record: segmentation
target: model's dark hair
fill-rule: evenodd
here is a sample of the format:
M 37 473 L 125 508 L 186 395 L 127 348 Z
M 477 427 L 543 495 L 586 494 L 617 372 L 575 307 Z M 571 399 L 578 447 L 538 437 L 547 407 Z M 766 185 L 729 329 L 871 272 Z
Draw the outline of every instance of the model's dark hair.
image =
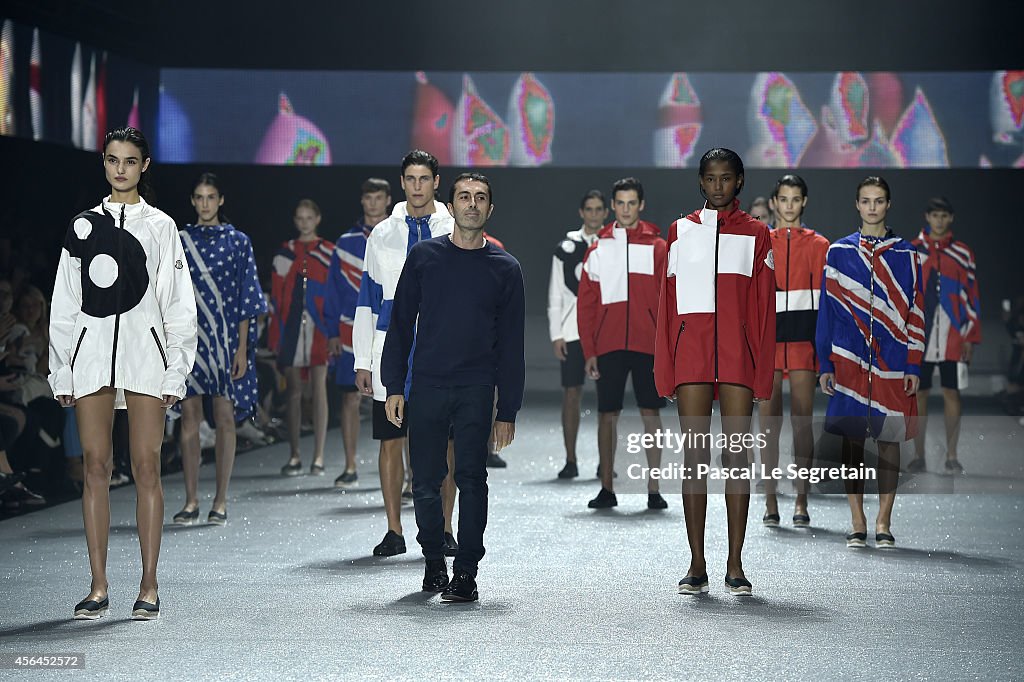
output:
M 192 185 L 192 192 L 194 193 L 196 188 L 202 185 L 212 186 L 223 199 L 225 195 L 219 179 L 217 175 L 211 172 L 203 172 Z M 217 215 L 218 221 L 222 224 L 229 224 L 229 220 L 223 211 L 222 207 L 218 207 Z
M 777 197 L 781 187 L 785 186 L 798 188 L 801 192 L 802 198 L 807 198 L 808 194 L 808 189 L 806 183 L 801 176 L 794 174 L 788 174 L 781 176 L 777 181 L 772 194 L 773 198 Z
M 947 212 L 952 215 L 954 211 L 952 204 L 947 198 L 941 196 L 929 198 L 926 207 L 926 213 L 941 211 Z
M 478 181 L 486 185 L 488 190 L 488 197 L 491 204 L 493 204 L 493 193 L 489 179 L 485 175 L 475 172 L 464 172 L 456 177 L 450 186 L 448 204 L 454 204 L 455 189 L 458 182 L 466 180 Z
M 439 166 L 438 161 L 431 153 L 417 149 L 411 151 L 402 159 L 401 170 L 403 176 L 406 169 L 412 165 L 422 165 L 430 168 L 433 177 L 437 177 L 439 173 Z
M 390 197 L 391 193 L 391 185 L 386 179 L 371 177 L 364 181 L 361 186 L 361 194 L 364 195 L 370 193 L 383 192 Z
M 620 179 L 613 184 L 611 195 L 613 202 L 618 191 L 636 191 L 639 201 L 644 201 L 644 190 L 641 182 L 633 176 Z
M 296 206 L 296 211 L 301 208 L 307 208 L 313 212 L 317 217 L 321 217 L 322 215 L 320 208 L 316 202 L 311 199 L 305 198 L 299 200 Z
M 597 199 L 601 201 L 603 208 L 608 209 L 608 203 L 606 198 L 600 190 L 596 189 L 592 189 L 584 194 L 580 202 L 580 209 L 583 210 L 587 201 L 591 199 Z
M 151 158 L 150 146 L 142 132 L 133 127 L 123 127 L 108 131 L 105 136 L 102 150 L 104 157 L 110 142 L 117 141 L 131 143 L 139 149 L 142 163 Z M 140 195 L 149 203 L 153 203 L 155 196 L 151 183 L 151 173 L 152 161 L 149 168 L 141 174 L 137 188 Z
M 743 163 L 740 157 L 736 152 L 726 148 L 712 148 L 706 152 L 700 159 L 698 173 L 700 177 L 707 171 L 707 166 L 710 162 L 719 161 L 729 164 L 733 171 L 737 176 L 744 175 L 744 168 Z M 738 195 L 742 185 L 736 190 Z
M 856 198 L 859 201 L 860 190 L 865 187 L 872 186 L 879 187 L 884 191 L 887 201 L 891 201 L 891 192 L 888 184 L 884 179 L 879 176 L 868 176 L 857 185 Z
M 746 212 L 749 213 L 757 206 L 762 205 L 768 208 L 770 207 L 768 199 L 762 196 L 756 196 L 750 203 Z

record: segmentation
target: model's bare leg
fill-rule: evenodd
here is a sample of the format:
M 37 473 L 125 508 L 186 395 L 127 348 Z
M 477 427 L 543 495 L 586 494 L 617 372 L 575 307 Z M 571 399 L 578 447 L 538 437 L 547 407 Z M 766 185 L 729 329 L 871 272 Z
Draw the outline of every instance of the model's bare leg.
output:
M 957 460 L 957 449 L 960 432 L 961 406 L 960 392 L 956 389 L 943 388 L 944 404 L 944 415 L 947 450 L 947 460 Z
M 580 421 L 580 413 L 582 394 L 582 386 L 566 387 L 563 392 L 562 411 L 562 430 L 567 462 L 576 462 L 577 455 L 576 450 L 578 432 Z
M 750 482 L 746 479 L 728 479 L 725 485 L 725 500 L 727 513 L 729 554 L 727 562 L 727 577 L 740 578 L 745 577 L 742 564 L 742 551 L 744 543 L 750 496 Z M 719 397 L 722 413 L 722 427 L 729 443 L 735 442 L 750 432 L 750 424 L 753 406 L 753 394 L 751 389 L 745 386 L 730 384 L 719 384 Z M 742 468 L 748 466 L 746 447 L 738 447 L 734 450 L 727 447 L 722 452 L 723 466 L 727 468 Z
M 199 470 L 201 463 L 201 451 L 199 433 L 199 425 L 203 417 L 203 396 L 193 396 L 181 401 L 181 427 L 179 437 L 179 446 L 181 454 L 186 496 L 186 501 L 182 511 L 192 511 L 198 508 L 198 484 Z M 218 431 L 218 443 L 221 438 Z
M 300 447 L 302 391 L 301 368 L 293 367 L 285 367 L 284 372 L 286 380 L 287 404 L 287 423 L 291 453 L 288 465 L 301 463 Z
M 454 440 L 449 439 L 447 446 L 447 456 L 448 472 L 442 483 L 441 492 L 443 511 L 445 522 L 445 532 L 454 534 L 452 521 L 456 498 L 457 489 L 454 478 L 455 465 L 454 458 Z
M 602 487 L 609 491 L 614 491 L 614 464 L 617 439 L 617 424 L 620 411 L 599 413 L 598 443 L 600 475 Z
M 760 430 L 765 439 L 765 446 L 760 451 L 762 466 L 769 472 L 778 467 L 780 458 L 779 447 L 783 408 L 782 385 L 784 374 L 780 371 L 775 371 L 774 376 L 772 397 L 767 401 L 761 402 L 758 407 Z M 774 478 L 764 479 L 766 514 L 778 515 L 777 490 L 777 482 Z
M 851 528 L 853 532 L 866 532 L 866 520 L 863 503 L 864 499 L 864 480 L 846 479 L 845 484 L 851 515 Z M 854 469 L 864 465 L 864 441 L 843 437 L 843 465 Z
M 401 496 L 404 473 L 402 455 L 402 450 L 405 438 L 396 438 L 380 441 L 379 462 L 379 468 L 381 487 L 387 521 L 389 530 L 401 535 L 403 534 L 401 518 Z
M 156 602 L 158 589 L 157 570 L 161 542 L 164 511 L 164 502 L 160 476 L 161 459 L 160 454 L 166 411 L 160 398 L 142 394 L 125 391 L 125 398 L 128 410 L 130 451 L 132 471 L 136 486 L 137 498 L 136 516 L 142 556 L 143 570 L 138 599 L 152 603 Z
M 805 471 L 813 465 L 814 442 L 812 418 L 813 412 L 813 402 L 817 381 L 816 372 L 807 370 L 790 371 L 790 408 L 794 447 L 794 460 L 799 470 Z M 794 514 L 807 514 L 808 504 L 809 482 L 801 478 L 796 484 L 797 492 Z
M 216 493 L 210 510 L 226 514 L 227 494 L 236 454 L 236 427 L 234 411 L 234 405 L 230 399 L 222 396 L 218 396 L 213 399 L 213 409 L 216 432 L 215 450 L 216 458 Z
M 328 420 L 328 406 L 326 386 L 327 368 L 326 364 L 309 368 L 310 376 L 310 388 L 312 404 L 314 435 L 314 454 L 312 464 L 324 466 L 324 454 Z
M 655 432 L 662 428 L 662 422 L 660 416 L 660 411 L 656 409 L 640 408 L 640 413 L 646 435 L 650 433 L 653 439 Z M 649 469 L 661 468 L 662 454 L 662 450 L 658 447 L 653 446 L 646 449 L 646 456 Z M 648 481 L 648 493 L 659 493 L 659 480 L 652 477 Z
M 84 479 L 82 503 L 84 524 L 92 577 L 91 590 L 86 599 L 102 600 L 107 594 L 108 588 L 106 570 L 110 520 L 109 489 L 113 467 L 112 436 L 115 390 L 111 388 L 103 388 L 93 394 L 79 398 L 75 406 L 81 444 L 83 449 Z
M 918 416 L 918 426 L 917 433 L 914 439 L 915 447 L 915 458 L 923 460 L 925 458 L 926 432 L 928 408 L 928 399 L 930 392 L 929 390 L 918 390 L 916 395 Z
M 876 521 L 876 533 L 889 533 L 899 476 L 900 444 L 896 442 L 878 441 L 878 473 L 879 509 Z
M 342 394 L 341 416 L 340 420 L 345 454 L 345 472 L 355 472 L 357 467 L 356 457 L 358 440 L 360 428 L 360 412 L 361 394 L 357 391 L 350 391 Z
M 688 384 L 677 387 L 676 396 L 681 433 L 689 439 L 690 447 L 685 447 L 684 464 L 688 476 L 684 479 L 682 487 L 683 508 L 688 542 L 692 559 L 686 576 L 701 576 L 707 573 L 704 549 L 705 528 L 707 505 L 707 479 L 697 477 L 697 466 L 710 464 L 710 450 L 702 436 L 710 432 L 713 389 L 712 384 Z

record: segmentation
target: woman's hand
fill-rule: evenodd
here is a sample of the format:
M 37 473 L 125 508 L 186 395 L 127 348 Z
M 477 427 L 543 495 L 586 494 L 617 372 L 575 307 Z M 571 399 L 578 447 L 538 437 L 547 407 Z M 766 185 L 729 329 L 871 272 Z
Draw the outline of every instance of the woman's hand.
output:
M 824 373 L 820 375 L 819 382 L 822 390 L 826 395 L 833 396 L 835 393 L 835 377 L 834 373 Z
M 240 345 L 233 358 L 231 378 L 236 381 L 244 377 L 248 369 L 247 354 L 247 350 L 244 344 Z
M 160 406 L 166 409 L 170 408 L 178 402 L 179 398 L 173 395 L 163 394 L 163 400 Z
M 63 407 L 72 407 L 75 405 L 76 401 L 74 397 L 69 395 L 60 395 L 55 397 L 59 403 Z

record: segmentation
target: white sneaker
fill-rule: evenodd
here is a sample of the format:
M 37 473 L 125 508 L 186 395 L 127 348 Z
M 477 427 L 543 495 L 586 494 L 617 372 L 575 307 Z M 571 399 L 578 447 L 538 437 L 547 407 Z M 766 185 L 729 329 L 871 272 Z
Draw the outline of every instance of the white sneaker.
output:
M 206 423 L 205 419 L 200 421 L 199 426 L 199 437 L 201 450 L 215 447 L 216 437 L 216 431 Z

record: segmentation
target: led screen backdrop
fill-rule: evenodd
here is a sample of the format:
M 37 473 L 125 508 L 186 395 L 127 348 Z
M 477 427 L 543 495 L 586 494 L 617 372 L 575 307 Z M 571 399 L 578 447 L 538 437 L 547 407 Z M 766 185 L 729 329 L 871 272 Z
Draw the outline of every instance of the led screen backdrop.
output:
M 461 166 L 668 167 L 694 166 L 703 149 L 728 145 L 741 153 L 750 168 L 1024 167 L 1024 71 L 973 72 L 703 73 L 517 73 L 264 71 L 167 69 L 161 71 L 160 113 L 161 161 L 182 162 L 336 165 L 389 165 L 415 146 L 432 151 L 443 163 Z
M 96 49 L 11 20 L 2 20 L 0 27 L 0 135 L 20 137 L 66 145 L 92 151 L 98 150 L 107 129 L 128 124 L 141 128 L 153 142 L 155 137 L 159 69 L 127 58 Z

